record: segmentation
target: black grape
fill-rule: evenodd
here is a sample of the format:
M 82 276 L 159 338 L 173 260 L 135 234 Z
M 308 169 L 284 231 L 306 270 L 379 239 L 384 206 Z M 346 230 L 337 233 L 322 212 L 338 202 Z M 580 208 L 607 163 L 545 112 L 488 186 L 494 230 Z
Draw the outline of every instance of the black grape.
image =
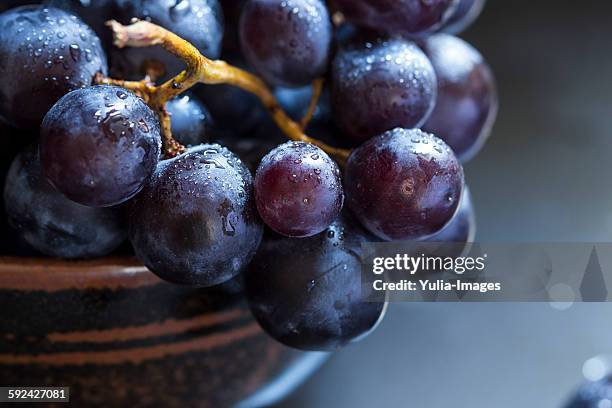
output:
M 143 100 L 125 89 L 114 86 L 95 86 L 74 91 L 60 99 L 46 115 L 41 128 L 41 158 L 45 175 L 55 187 L 73 201 L 90 206 L 110 206 L 119 204 L 135 196 L 155 169 L 161 153 L 161 140 L 159 123 L 156 116 Z
M 332 37 L 332 25 L 326 6 L 321 0 L 249 0 L 244 6 L 240 22 L 240 38 L 243 52 L 247 60 L 263 77 L 266 81 L 274 85 L 293 86 L 305 85 L 326 72 Z
M 250 261 L 258 248 L 263 232 L 263 225 L 256 212 L 251 173 L 233 153 L 218 145 L 200 145 L 190 149 L 185 153 L 173 159 L 160 162 L 156 171 L 141 193 L 128 204 L 129 237 L 138 258 L 152 271 L 167 281 L 182 284 L 209 286 L 220 284 L 239 274 Z
M 333 0 L 333 4 L 340 10 L 349 21 L 359 26 L 373 30 L 380 33 L 391 34 L 398 34 L 411 37 L 422 36 L 435 31 L 442 26 L 445 21 L 449 19 L 458 4 L 459 0 L 337 0 Z
M 171 127 L 173 137 L 180 143 L 184 145 L 191 146 L 204 143 L 209 140 L 213 125 L 212 117 L 202 102 L 197 98 L 190 94 L 184 94 L 168 102 L 166 108 L 171 115 Z
M 287 115 L 296 121 L 300 121 L 307 112 L 312 95 L 312 86 L 309 85 L 295 88 L 279 87 L 274 88 L 274 96 Z
M 430 242 L 453 243 L 469 243 L 474 241 L 476 230 L 476 220 L 470 190 L 465 185 L 460 201 L 459 207 L 456 213 L 452 219 L 443 229 L 424 240 Z
M 64 258 L 81 258 L 103 256 L 114 250 L 125 240 L 126 232 L 120 212 L 116 209 L 86 207 L 73 202 L 61 194 L 48 183 L 42 173 L 37 144 L 27 148 L 15 158 L 7 175 L 4 190 L 4 201 L 9 223 L 25 241 L 37 250 L 47 255 Z
M 385 308 L 384 303 L 370 303 L 362 301 L 361 265 L 364 260 L 360 244 L 373 240 L 352 217 L 345 214 L 320 234 L 307 238 L 299 239 L 276 236 L 266 237 L 245 276 L 245 286 L 248 302 L 255 317 L 266 332 L 279 341 L 291 347 L 307 350 L 333 350 L 362 338 L 374 329 L 383 316 Z
M 600 408 L 610 406 L 609 403 L 612 399 L 612 376 L 608 376 L 603 379 L 596 381 L 586 383 L 580 387 L 572 399 L 564 408 Z
M 215 123 L 215 133 L 229 133 L 234 136 L 251 136 L 258 126 L 268 115 L 258 98 L 254 95 L 235 86 L 229 85 L 222 84 L 218 85 L 209 85 L 197 87 L 195 91 L 196 95 L 202 100 L 214 119 Z M 238 56 L 235 55 L 223 56 L 227 62 L 240 68 L 248 70 L 243 60 Z
M 13 161 L 18 154 L 34 141 L 38 139 L 38 132 L 25 131 L 16 129 L 4 123 L 0 119 L 0 138 L 3 142 L 2 149 L 0 149 L 0 191 L 4 190 L 6 176 Z M 5 207 L 4 200 L 0 200 L 0 213 L 6 216 L 0 216 L 0 236 L 3 237 L 3 245 L 0 246 L 0 255 L 5 256 L 35 256 L 39 254 L 20 238 L 16 231 L 9 225 Z
M 214 119 L 214 129 L 220 133 L 228 132 L 237 136 L 242 135 L 247 135 L 253 131 L 261 122 L 266 115 L 257 97 L 237 87 L 230 85 L 208 85 L 198 90 L 197 94 L 204 103 Z
M 383 240 L 408 240 L 425 238 L 441 230 L 453 217 L 458 207 L 463 187 L 463 171 L 460 163 L 451 150 L 442 140 L 416 129 L 412 130 L 397 128 L 372 139 L 353 151 L 346 164 L 344 183 L 348 206 L 367 229 Z
M 37 128 L 45 114 L 58 99 L 70 91 L 90 85 L 94 76 L 98 72 L 106 73 L 106 59 L 100 41 L 93 31 L 77 17 L 59 9 L 34 6 L 26 6 L 11 10 L 0 15 L 0 116 L 13 125 L 22 128 Z
M 286 142 L 287 137 L 269 115 L 264 115 L 256 129 L 242 136 L 234 134 L 225 135 L 221 138 L 222 144 L 231 148 L 251 168 L 255 170 L 264 156 L 280 144 Z M 344 148 L 351 148 L 356 146 L 350 139 L 345 137 L 334 123 L 328 89 L 324 88 L 313 116 L 306 129 L 306 134 L 333 146 Z M 307 112 L 312 93 L 311 86 L 295 88 L 276 87 L 273 94 L 285 112 L 296 121 L 300 121 Z
M 62 9 L 78 16 L 95 31 L 106 47 L 110 47 L 112 40 L 112 31 L 106 26 L 106 22 L 114 18 L 114 6 L 115 0 L 47 0 L 43 3 L 48 6 Z
M 356 144 L 348 138 L 344 136 L 342 131 L 335 124 L 332 111 L 329 88 L 324 87 L 313 115 L 306 129 L 306 134 L 330 145 L 342 148 L 349 148 L 356 147 Z M 289 88 L 277 87 L 274 92 L 275 97 L 285 112 L 292 118 L 297 121 L 301 120 L 307 112 L 312 95 L 312 86 L 297 88 Z M 273 124 L 277 129 L 277 125 Z
M 277 233 L 292 237 L 308 237 L 319 233 L 328 227 L 339 215 L 344 201 L 340 171 L 336 163 L 321 149 L 309 143 L 291 141 L 277 147 L 263 158 L 257 170 L 254 182 L 257 208 L 264 222 Z
M 157 24 L 171 31 L 191 43 L 205 56 L 212 59 L 217 59 L 220 55 L 224 28 L 223 23 L 223 13 L 217 0 L 116 0 L 116 19 L 123 24 L 128 24 L 135 17 Z M 160 47 L 148 47 L 144 48 L 132 48 L 116 49 L 112 51 L 113 69 L 115 75 L 133 79 L 142 79 L 146 61 L 156 61 L 162 63 L 166 72 L 165 78 L 176 75 L 185 67 L 184 63 L 174 56 Z
M 428 117 L 434 107 L 437 87 L 436 78 L 433 67 L 426 56 L 414 43 L 399 39 L 391 39 L 372 42 L 359 42 L 342 48 L 334 58 L 332 76 L 332 104 L 335 121 L 344 134 L 358 142 L 362 142 L 385 131 L 398 127 L 411 128 L 420 127 Z
M 486 0 L 460 0 L 458 6 L 444 25 L 442 30 L 452 34 L 456 34 L 462 31 L 476 20 L 485 6 Z
M 470 159 L 481 149 L 491 132 L 497 114 L 498 102 L 495 79 L 491 70 L 478 51 L 461 39 L 445 34 L 438 34 L 425 40 L 423 48 L 433 64 L 438 80 L 438 95 L 436 105 L 430 117 L 424 125 L 423 130 L 433 133 L 444 140 L 464 162 Z

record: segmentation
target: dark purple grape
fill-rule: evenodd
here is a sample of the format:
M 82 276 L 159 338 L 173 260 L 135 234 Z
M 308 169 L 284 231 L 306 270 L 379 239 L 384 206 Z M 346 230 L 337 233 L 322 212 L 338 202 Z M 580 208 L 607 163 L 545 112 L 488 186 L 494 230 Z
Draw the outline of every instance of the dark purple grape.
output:
M 477 19 L 485 6 L 486 0 L 459 0 L 459 5 L 451 15 L 442 28 L 442 31 L 454 34 L 460 33 Z
M 37 145 L 32 145 L 16 157 L 7 175 L 4 191 L 4 201 L 9 223 L 25 241 L 37 250 L 47 255 L 64 258 L 81 258 L 103 256 L 114 250 L 125 240 L 126 234 L 120 213 L 117 209 L 86 207 L 73 202 L 65 197 L 50 185 L 42 174 Z
M 291 347 L 307 350 L 333 350 L 360 339 L 373 330 L 384 315 L 385 304 L 361 301 L 367 294 L 362 293 L 361 266 L 365 258 L 360 245 L 373 240 L 352 217 L 345 214 L 320 234 L 308 238 L 298 239 L 275 236 L 266 237 L 245 276 L 245 288 L 250 307 L 255 317 L 266 332 L 279 341 Z
M 312 96 L 312 86 L 308 85 L 307 86 L 295 88 L 277 87 L 274 90 L 274 96 L 287 115 L 296 121 L 300 121 L 307 112 Z
M 221 284 L 239 274 L 250 261 L 258 248 L 263 232 L 263 226 L 255 208 L 251 173 L 233 153 L 218 145 L 200 145 L 190 149 L 185 153 L 173 159 L 160 162 L 156 171 L 141 193 L 128 204 L 129 236 L 137 256 L 148 268 L 162 278 L 173 283 L 205 286 Z
M 332 36 L 332 25 L 326 6 L 322 0 L 249 0 L 244 6 L 240 22 L 240 38 L 243 52 L 247 60 L 264 78 L 268 82 L 274 85 L 293 86 L 301 86 L 324 74 L 327 68 Z
M 459 38 L 444 34 L 439 34 L 429 38 L 424 44 L 423 48 L 433 64 L 438 80 L 438 95 L 436 105 L 430 117 L 424 125 L 423 130 L 433 133 L 445 141 L 462 161 L 468 161 L 481 149 L 491 132 L 497 113 L 498 101 L 495 81 L 492 71 L 477 50 Z
M 341 49 L 336 56 L 333 64 L 332 81 L 332 105 L 336 122 L 341 130 L 355 141 L 362 142 L 385 131 L 398 127 L 411 128 L 420 127 L 428 117 L 435 104 L 437 82 L 433 67 L 423 52 L 412 42 L 399 39 L 392 39 L 373 42 L 355 43 Z
M 135 17 L 157 24 L 171 31 L 194 45 L 202 54 L 214 60 L 220 56 L 224 28 L 223 23 L 223 13 L 217 0 L 116 0 L 116 11 L 115 18 L 122 23 L 127 24 Z M 165 79 L 177 74 L 186 66 L 182 61 L 160 47 L 114 49 L 112 53 L 113 69 L 113 74 L 134 79 L 142 79 L 147 61 L 154 61 L 161 62 L 165 68 L 166 72 Z
M 306 129 L 307 135 L 333 146 L 343 148 L 352 148 L 357 146 L 348 138 L 346 138 L 336 125 L 333 116 L 329 89 L 325 87 L 320 96 L 317 106 L 311 119 Z M 280 87 L 276 88 L 274 93 L 277 100 L 285 112 L 296 121 L 300 121 L 306 114 L 309 107 L 312 94 L 312 86 L 298 88 L 284 88 Z M 275 123 L 271 124 L 282 134 Z
M 56 188 L 72 200 L 84 205 L 100 207 L 117 205 L 131 198 L 139 191 L 155 169 L 160 157 L 161 149 L 160 127 L 156 116 L 143 100 L 123 88 L 112 86 L 95 86 L 74 91 L 60 99 L 46 115 L 41 128 L 41 159 L 45 175 Z
M 254 182 L 257 209 L 264 222 L 272 229 L 280 234 L 292 237 L 308 237 L 319 233 L 328 227 L 339 215 L 343 205 L 344 197 L 339 169 L 336 163 L 321 149 L 309 143 L 291 141 L 277 147 L 263 158 L 257 170 Z
M 333 0 L 333 4 L 340 10 L 349 21 L 357 25 L 382 33 L 394 35 L 398 34 L 411 37 L 422 36 L 435 31 L 451 16 L 459 1 L 458 0 L 339 0 Z
M 425 238 L 441 230 L 453 217 L 458 207 L 463 186 L 463 173 L 461 165 L 449 147 L 441 140 L 432 135 L 416 129 L 410 130 L 397 128 L 372 139 L 352 152 L 346 164 L 344 183 L 348 206 L 367 229 L 382 239 L 389 240 L 411 240 Z
M 115 0 L 45 0 L 44 3 L 46 6 L 59 8 L 78 16 L 95 31 L 105 46 L 110 46 L 112 42 L 112 31 L 106 26 L 106 22 L 114 18 L 114 4 Z
M 207 85 L 196 88 L 196 94 L 203 102 L 214 118 L 215 124 L 215 133 L 223 134 L 228 133 L 234 136 L 251 136 L 256 130 L 258 126 L 268 115 L 258 98 L 252 94 L 237 87 L 232 85 L 220 84 L 222 85 Z M 234 56 L 224 56 L 225 60 L 231 64 L 240 68 L 246 69 L 244 61 L 240 57 Z
M 596 408 L 609 407 L 612 400 L 612 376 L 608 376 L 598 381 L 587 382 L 580 387 L 572 399 L 564 408 Z
M 106 59 L 100 41 L 93 31 L 77 17 L 59 9 L 34 6 L 25 6 L 0 14 L 0 116 L 13 125 L 22 128 L 37 128 L 45 114 L 58 99 L 70 91 L 90 85 L 94 76 L 98 72 L 106 73 Z
M 340 25 L 335 27 L 334 35 L 335 47 L 341 47 L 359 38 L 365 37 L 372 36 L 373 32 L 366 30 L 362 30 L 358 27 L 348 22 L 344 21 Z
M 264 110 L 257 97 L 237 87 L 230 85 L 208 85 L 198 89 L 197 94 L 204 103 L 214 119 L 214 128 L 216 133 L 230 133 L 237 136 L 243 135 L 247 135 L 253 132 L 261 122 L 265 116 Z
M 229 147 L 253 170 L 257 169 L 262 158 L 273 149 L 287 140 L 286 136 L 269 115 L 264 115 L 256 129 L 243 136 L 232 134 L 221 138 L 222 144 Z M 314 114 L 306 129 L 306 133 L 310 136 L 336 147 L 349 148 L 355 147 L 348 138 L 343 137 L 342 133 L 336 126 L 333 120 L 329 93 L 325 87 Z M 275 89 L 274 94 L 284 111 L 292 118 L 297 121 L 301 120 L 308 110 L 312 93 L 311 86 L 297 88 L 287 88 L 279 87 Z
M 2 149 L 0 149 L 0 191 L 3 191 L 7 174 L 13 161 L 18 154 L 28 146 L 38 139 L 38 132 L 25 131 L 13 128 L 0 120 L 0 140 L 2 140 Z M 40 255 L 27 244 L 23 240 L 10 225 L 6 216 L 6 210 L 4 200 L 0 200 L 0 213 L 5 215 L 0 217 L 0 235 L 3 239 L 0 248 L 0 256 L 33 256 Z
M 213 122 L 210 114 L 202 102 L 197 98 L 190 94 L 184 94 L 168 102 L 166 107 L 171 115 L 171 125 L 173 137 L 180 143 L 185 145 L 192 146 L 205 143 L 209 140 Z
M 459 207 L 456 213 L 452 219 L 443 229 L 424 240 L 430 242 L 453 243 L 469 243 L 474 241 L 476 230 L 476 220 L 471 195 L 469 189 L 465 185 L 460 201 Z

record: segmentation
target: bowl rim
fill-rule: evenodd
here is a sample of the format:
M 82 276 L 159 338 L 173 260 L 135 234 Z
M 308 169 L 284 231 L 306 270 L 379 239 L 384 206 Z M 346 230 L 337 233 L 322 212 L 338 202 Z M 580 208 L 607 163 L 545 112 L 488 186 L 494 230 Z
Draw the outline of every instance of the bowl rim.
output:
M 118 256 L 84 260 L 67 260 L 42 257 L 38 258 L 5 256 L 0 258 L 0 290 L 37 291 L 54 292 L 73 289 L 81 290 L 90 289 L 132 289 L 156 285 L 163 282 L 134 257 L 128 256 Z

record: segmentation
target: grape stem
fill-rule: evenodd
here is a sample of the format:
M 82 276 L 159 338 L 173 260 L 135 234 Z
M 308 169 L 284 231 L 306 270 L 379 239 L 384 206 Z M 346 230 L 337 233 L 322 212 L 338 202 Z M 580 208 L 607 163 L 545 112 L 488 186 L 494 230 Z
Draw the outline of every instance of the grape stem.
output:
M 97 83 L 118 85 L 130 90 L 142 97 L 159 116 L 167 155 L 173 157 L 186 149 L 172 138 L 170 126 L 170 116 L 165 108 L 166 102 L 174 98 L 198 83 L 211 84 L 227 84 L 236 86 L 257 96 L 268 111 L 276 123 L 289 139 L 314 144 L 336 159 L 340 164 L 344 164 L 350 154 L 350 150 L 333 147 L 306 135 L 303 130 L 314 114 L 323 84 L 321 79 L 313 81 L 313 96 L 307 113 L 300 123 L 296 123 L 285 113 L 268 87 L 260 78 L 246 71 L 233 66 L 221 60 L 212 60 L 204 56 L 192 44 L 173 33 L 153 23 L 137 20 L 126 26 L 112 20 L 107 23 L 113 32 L 115 46 L 120 48 L 129 47 L 146 47 L 158 45 L 185 62 L 187 68 L 176 76 L 162 84 L 156 86 L 148 79 L 141 81 L 124 81 L 101 77 L 97 78 Z
M 320 97 L 322 93 L 324 82 L 323 78 L 318 78 L 313 81 L 312 86 L 312 95 L 307 112 L 301 120 L 299 125 L 304 132 L 312 119 L 316 111 Z

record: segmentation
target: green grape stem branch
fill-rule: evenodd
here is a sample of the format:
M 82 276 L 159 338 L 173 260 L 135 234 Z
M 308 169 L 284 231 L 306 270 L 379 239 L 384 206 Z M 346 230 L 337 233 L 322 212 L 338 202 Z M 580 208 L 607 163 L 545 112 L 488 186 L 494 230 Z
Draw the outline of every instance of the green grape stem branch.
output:
M 255 75 L 233 66 L 222 60 L 212 60 L 203 56 L 195 46 L 177 35 L 155 24 L 145 21 L 135 20 L 131 25 L 123 25 L 113 20 L 106 23 L 113 31 L 114 43 L 118 48 L 131 47 L 146 47 L 158 45 L 185 62 L 187 68 L 176 76 L 162 84 L 156 86 L 149 77 L 139 81 L 126 81 L 109 78 L 98 75 L 94 82 L 98 84 L 111 84 L 121 86 L 141 96 L 145 101 L 159 116 L 166 155 L 172 157 L 183 152 L 185 148 L 172 137 L 170 116 L 166 109 L 167 102 L 198 83 L 209 84 L 227 84 L 236 86 L 257 96 L 271 115 L 275 122 L 289 139 L 314 144 L 326 152 L 342 165 L 346 162 L 351 151 L 330 146 L 306 135 L 304 131 L 315 110 L 324 82 L 320 79 L 313 81 L 313 96 L 307 113 L 300 123 L 295 122 L 284 111 L 266 84 Z

